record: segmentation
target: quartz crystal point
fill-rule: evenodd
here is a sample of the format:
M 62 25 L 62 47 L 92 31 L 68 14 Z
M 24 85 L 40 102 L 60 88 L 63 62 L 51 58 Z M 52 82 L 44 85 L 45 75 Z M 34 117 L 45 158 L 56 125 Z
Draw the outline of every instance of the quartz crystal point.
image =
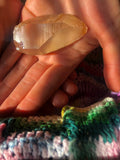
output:
M 83 37 L 87 31 L 87 27 L 80 19 L 75 16 L 68 14 L 60 14 L 58 15 L 48 15 L 46 16 L 36 17 L 32 19 L 27 20 L 19 24 L 14 28 L 13 35 L 14 45 L 15 43 L 16 48 L 18 51 L 26 54 L 37 55 L 45 54 L 53 52 L 65 47 L 73 43 Z

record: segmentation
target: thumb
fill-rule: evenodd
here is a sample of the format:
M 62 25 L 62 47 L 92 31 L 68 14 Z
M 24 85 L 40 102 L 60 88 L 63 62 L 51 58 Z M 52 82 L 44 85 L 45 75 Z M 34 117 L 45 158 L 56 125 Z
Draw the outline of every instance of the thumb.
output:
M 120 14 L 118 14 L 118 15 L 115 20 L 115 21 L 111 27 L 105 31 L 104 32 L 103 36 L 101 36 L 100 42 L 103 49 L 103 53 L 104 67 L 104 77 L 107 85 L 110 90 L 115 91 L 120 91 L 120 29 L 119 31 L 120 25 Z
M 114 44 L 109 45 L 103 49 L 103 53 L 104 65 L 104 77 L 107 85 L 109 89 L 118 92 L 116 91 L 120 91 L 120 46 L 119 42 L 114 43 L 116 42 L 112 43 Z

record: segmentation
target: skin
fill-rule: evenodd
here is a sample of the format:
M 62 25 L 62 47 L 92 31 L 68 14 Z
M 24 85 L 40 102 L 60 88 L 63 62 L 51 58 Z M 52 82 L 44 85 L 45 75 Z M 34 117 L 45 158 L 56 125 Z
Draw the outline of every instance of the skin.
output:
M 13 6 L 11 6 L 15 12 L 21 13 L 21 21 L 31 18 L 48 14 L 52 14 L 67 13 L 76 15 L 86 23 L 89 29 L 86 35 L 82 39 L 70 46 L 60 50 L 57 52 L 46 55 L 35 56 L 25 55 L 18 53 L 15 49 L 12 43 L 7 46 L 6 49 L 1 56 L 0 71 L 0 77 L 1 81 L 0 86 L 0 101 L 1 105 L 0 110 L 0 114 L 8 113 L 10 111 L 16 114 L 22 114 L 24 113 L 31 114 L 38 110 L 51 96 L 52 98 L 52 102 L 54 106 L 62 106 L 68 102 L 68 96 L 76 93 L 77 89 L 76 85 L 75 85 L 72 80 L 75 76 L 76 78 L 74 70 L 90 51 L 91 51 L 99 45 L 103 48 L 104 72 L 104 77 L 107 85 L 111 90 L 116 91 L 120 91 L 120 28 L 120 5 L 118 0 L 111 1 L 107 0 L 74 0 L 74 2 L 71 0 L 31 0 L 27 0 L 27 1 L 21 12 L 20 9 L 21 4 L 17 3 L 19 9 L 17 9 Z M 1 42 L 1 49 L 3 45 L 3 41 L 8 34 L 8 27 L 2 32 L 3 38 Z M 2 20 L 1 20 L 2 27 L 6 23 Z M 14 24 L 11 20 L 13 26 L 17 21 L 14 17 Z M 17 1 L 18 0 L 9 0 L 9 3 Z M 9 22 L 8 26 L 12 26 Z

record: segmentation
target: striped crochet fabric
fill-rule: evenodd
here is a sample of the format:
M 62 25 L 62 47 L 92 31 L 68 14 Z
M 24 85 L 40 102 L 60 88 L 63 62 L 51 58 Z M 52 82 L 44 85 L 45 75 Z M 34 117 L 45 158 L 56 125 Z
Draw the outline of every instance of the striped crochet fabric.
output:
M 51 159 L 58 160 L 56 159 L 65 160 L 90 160 L 88 159 L 97 160 L 106 160 L 110 159 L 111 160 L 120 159 L 120 125 L 119 108 L 119 104 L 115 102 L 113 98 L 107 97 L 107 98 L 88 107 L 83 108 L 79 108 L 70 106 L 66 106 L 62 109 L 61 116 L 62 117 L 56 116 L 37 117 L 21 118 L 22 117 L 15 118 L 1 119 L 0 126 L 0 160 L 28 160 L 30 159 L 34 160 Z

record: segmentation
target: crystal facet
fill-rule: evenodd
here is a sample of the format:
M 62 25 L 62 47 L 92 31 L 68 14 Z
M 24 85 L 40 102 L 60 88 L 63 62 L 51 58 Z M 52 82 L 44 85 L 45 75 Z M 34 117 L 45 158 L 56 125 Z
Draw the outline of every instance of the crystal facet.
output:
M 36 55 L 45 54 L 53 52 L 65 47 L 73 43 L 83 37 L 87 31 L 87 27 L 80 19 L 75 16 L 68 14 L 60 14 L 58 15 L 50 15 L 38 17 L 36 17 L 32 19 L 27 20 L 15 26 L 13 33 L 13 38 L 16 49 L 23 53 L 27 54 Z

